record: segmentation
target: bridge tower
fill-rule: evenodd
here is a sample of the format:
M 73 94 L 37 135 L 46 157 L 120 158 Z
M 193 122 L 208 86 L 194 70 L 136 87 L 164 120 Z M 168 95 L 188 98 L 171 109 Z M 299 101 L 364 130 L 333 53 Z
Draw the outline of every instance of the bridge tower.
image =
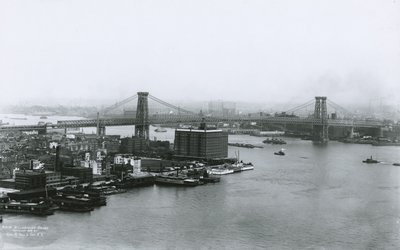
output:
M 99 112 L 97 112 L 96 127 L 96 132 L 97 136 L 102 136 L 106 134 L 106 127 L 102 125 L 101 124 L 99 114 Z M 67 130 L 66 128 L 65 131 Z
M 147 140 L 149 139 L 149 127 L 148 114 L 149 116 L 148 107 L 148 97 L 149 93 L 147 92 L 138 92 L 137 95 L 138 95 L 137 110 L 136 115 L 135 136 L 139 138 L 141 138 Z
M 313 128 L 312 137 L 314 142 L 319 142 L 324 143 L 328 142 L 328 123 L 327 106 L 327 102 L 326 104 L 327 97 L 315 97 L 315 102 L 314 117 Z

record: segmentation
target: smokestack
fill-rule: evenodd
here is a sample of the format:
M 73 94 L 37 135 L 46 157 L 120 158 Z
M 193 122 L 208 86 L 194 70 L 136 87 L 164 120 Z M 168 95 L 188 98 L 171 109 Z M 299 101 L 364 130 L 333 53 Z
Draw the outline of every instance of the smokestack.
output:
M 30 163 L 30 170 L 33 170 L 33 160 L 31 158 Z
M 60 147 L 58 144 L 56 147 L 55 165 L 54 171 L 55 170 L 57 172 L 61 171 L 60 170 L 59 168 L 60 162 Z

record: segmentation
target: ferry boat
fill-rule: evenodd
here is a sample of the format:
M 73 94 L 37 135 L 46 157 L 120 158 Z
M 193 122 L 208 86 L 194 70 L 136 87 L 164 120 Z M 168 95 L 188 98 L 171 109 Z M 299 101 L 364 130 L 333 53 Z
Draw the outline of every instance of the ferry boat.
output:
M 110 195 L 124 193 L 127 191 L 126 189 L 118 188 L 115 186 L 90 186 L 92 187 L 87 187 L 86 190 L 90 191 L 97 192 L 103 195 Z
M 91 199 L 82 197 L 79 197 L 71 195 L 60 195 L 60 194 L 52 198 L 53 202 L 58 205 L 60 210 L 70 211 L 75 212 L 88 212 L 93 210 L 93 205 Z
M 160 175 L 155 178 L 155 183 L 157 184 L 164 185 L 183 186 L 190 186 L 190 187 L 199 185 L 200 184 L 199 180 L 182 176 L 168 176 Z
M 5 213 L 10 213 L 29 214 L 45 216 L 46 215 L 50 215 L 54 213 L 49 203 L 45 201 L 34 202 L 22 201 L 16 201 L 10 200 L 10 198 L 6 196 L 7 197 L 1 197 L 0 200 L 0 212 Z
M 61 190 L 59 190 L 60 194 L 65 197 L 66 196 L 71 196 L 75 197 L 79 199 L 81 198 L 88 199 L 91 206 L 95 207 L 99 206 L 103 206 L 107 204 L 106 199 L 107 198 L 100 193 L 95 191 L 89 191 L 81 189 L 68 187 Z
M 121 180 L 120 181 L 115 183 L 116 187 L 125 189 L 130 188 L 138 187 L 149 186 L 154 185 L 155 181 L 155 177 L 153 175 L 149 174 L 146 174 L 142 173 L 144 174 L 131 174 L 126 176 Z

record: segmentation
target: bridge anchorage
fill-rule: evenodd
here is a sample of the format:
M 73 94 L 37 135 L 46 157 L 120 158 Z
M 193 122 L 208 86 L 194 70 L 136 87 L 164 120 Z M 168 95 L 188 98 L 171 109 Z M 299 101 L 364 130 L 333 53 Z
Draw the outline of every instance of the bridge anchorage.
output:
M 312 138 L 313 142 L 326 143 L 327 143 L 329 139 L 328 134 L 328 122 L 327 105 L 326 100 L 327 102 L 327 97 L 324 97 L 318 96 L 316 97 L 315 98 L 315 103 L 314 116 L 312 128 Z

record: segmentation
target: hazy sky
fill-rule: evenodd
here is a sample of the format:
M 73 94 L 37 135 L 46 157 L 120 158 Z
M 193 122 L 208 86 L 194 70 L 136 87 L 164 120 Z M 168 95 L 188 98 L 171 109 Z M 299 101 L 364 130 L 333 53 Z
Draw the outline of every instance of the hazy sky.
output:
M 65 104 L 111 103 L 128 97 L 139 91 L 149 91 L 152 95 L 165 100 L 201 100 L 220 99 L 255 102 L 298 102 L 307 101 L 317 95 L 325 95 L 337 103 L 378 101 L 380 97 L 385 102 L 399 103 L 400 95 L 400 0 L 259 0 L 190 1 L 146 0 L 36 0 L 22 1 L 0 0 L 0 104 L 46 103 Z

